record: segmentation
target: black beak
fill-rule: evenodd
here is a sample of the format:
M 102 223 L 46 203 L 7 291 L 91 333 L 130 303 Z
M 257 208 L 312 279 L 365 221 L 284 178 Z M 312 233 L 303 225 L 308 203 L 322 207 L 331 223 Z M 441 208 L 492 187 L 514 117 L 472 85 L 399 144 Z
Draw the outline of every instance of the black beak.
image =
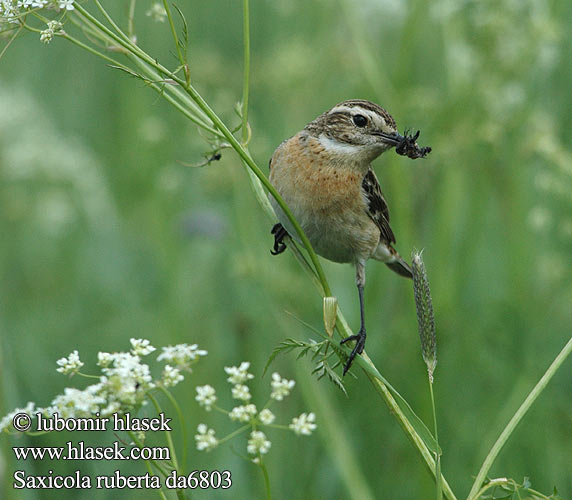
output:
M 397 132 L 389 134 L 383 132 L 379 132 L 375 134 L 375 135 L 379 136 L 383 141 L 384 142 L 392 146 L 396 146 L 404 140 L 404 137 L 398 133 Z

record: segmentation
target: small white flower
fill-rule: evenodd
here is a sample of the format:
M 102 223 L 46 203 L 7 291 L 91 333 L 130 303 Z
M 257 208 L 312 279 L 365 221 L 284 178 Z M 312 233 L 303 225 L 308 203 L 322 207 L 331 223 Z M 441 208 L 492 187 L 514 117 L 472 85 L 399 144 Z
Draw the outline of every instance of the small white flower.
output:
M 238 384 L 242 384 L 248 380 L 254 378 L 254 375 L 248 373 L 248 369 L 250 366 L 250 362 L 242 362 L 239 367 L 234 366 L 230 367 L 224 367 L 225 372 L 230 375 L 227 379 L 227 381 L 234 385 Z
M 58 0 L 58 5 L 59 9 L 72 10 L 74 10 L 74 0 Z
M 98 352 L 98 360 L 97 365 L 101 367 L 108 367 L 112 362 L 114 358 L 113 355 L 107 352 Z
M 151 7 L 151 8 L 146 11 L 146 16 L 151 17 L 154 21 L 159 22 L 165 22 L 167 17 L 167 13 L 163 5 L 157 2 L 155 2 Z
M 248 401 L 252 398 L 251 397 L 250 391 L 248 386 L 239 384 L 240 385 L 235 385 L 232 389 L 232 397 L 235 399 L 243 400 L 244 401 Z
M 198 433 L 195 437 L 197 449 L 201 451 L 209 451 L 214 448 L 218 445 L 218 441 L 215 436 L 215 432 L 214 429 L 210 429 L 204 424 L 199 424 L 197 428 Z
M 157 349 L 151 345 L 149 340 L 145 339 L 140 339 L 130 338 L 130 342 L 132 346 L 132 354 L 140 356 L 146 356 Z
M 0 23 L 6 22 L 11 23 L 18 23 L 19 21 L 18 19 L 20 15 L 20 8 L 19 4 L 15 4 L 10 1 L 5 0 L 0 3 Z
M 121 408 L 121 404 L 117 401 L 112 401 L 105 407 L 100 408 L 99 412 L 102 417 L 108 417 L 114 414 L 115 413 L 122 413 Z
M 252 431 L 249 438 L 247 445 L 247 450 L 249 454 L 264 454 L 268 452 L 271 446 L 271 441 L 267 440 L 265 434 L 261 431 Z
M 166 365 L 163 371 L 162 378 L 163 383 L 166 387 L 170 387 L 174 386 L 183 380 L 184 380 L 184 376 L 181 374 L 179 369 L 175 368 L 170 365 Z
M 40 42 L 45 44 L 49 44 L 52 40 L 54 36 L 54 31 L 50 29 L 45 29 L 40 32 Z
M 247 404 L 249 405 L 237 406 L 229 413 L 229 417 L 231 420 L 243 422 L 248 422 L 255 417 L 257 413 L 257 407 L 253 404 Z
M 267 425 L 271 424 L 275 419 L 275 415 L 268 409 L 264 409 L 259 413 L 258 417 L 261 423 Z
M 128 411 L 133 405 L 144 404 L 146 391 L 155 387 L 150 373 L 149 366 L 141 362 L 141 358 L 128 352 L 120 352 L 98 357 L 101 362 L 108 365 L 101 368 L 104 375 L 100 378 L 108 403 L 116 401 L 120 404 L 122 411 Z
M 282 378 L 278 373 L 274 372 L 272 376 L 272 380 L 271 385 L 272 389 L 271 398 L 280 401 L 285 397 L 289 395 L 291 390 L 295 384 L 295 380 L 289 380 Z
M 179 368 L 189 369 L 191 363 L 197 360 L 201 356 L 205 356 L 208 354 L 206 350 L 199 350 L 197 344 L 190 345 L 186 344 L 177 344 L 179 345 L 163 347 L 162 352 L 157 358 L 158 362 L 163 360 L 175 364 Z
M 315 419 L 315 415 L 313 412 L 308 414 L 303 413 L 298 417 L 293 418 L 292 422 L 289 426 L 296 434 L 301 435 L 310 435 L 316 428 Z
M 204 407 L 209 412 L 217 399 L 215 389 L 209 385 L 196 387 L 197 395 L 195 398 L 199 405 Z
M 55 397 L 51 403 L 51 412 L 57 412 L 60 417 L 67 418 L 90 417 L 99 411 L 101 405 L 105 404 L 106 400 L 101 394 L 103 387 L 101 383 L 88 386 L 84 391 L 74 388 L 65 388 L 64 393 Z
M 49 30 L 50 28 L 53 32 L 57 32 L 61 30 L 63 26 L 62 23 L 56 20 L 49 20 L 47 24 Z
M 68 374 L 72 375 L 78 372 L 81 367 L 85 364 L 80 360 L 79 355 L 77 350 L 74 350 L 68 357 L 64 357 L 56 361 L 58 366 L 57 371 L 63 374 Z
M 34 417 L 36 412 L 41 412 L 41 409 L 35 407 L 35 403 L 31 402 L 28 402 L 25 408 L 18 408 L 9 413 L 0 420 L 0 433 L 4 431 L 4 430 L 13 429 L 12 425 L 13 419 L 15 415 L 21 413 L 25 413 L 30 416 Z

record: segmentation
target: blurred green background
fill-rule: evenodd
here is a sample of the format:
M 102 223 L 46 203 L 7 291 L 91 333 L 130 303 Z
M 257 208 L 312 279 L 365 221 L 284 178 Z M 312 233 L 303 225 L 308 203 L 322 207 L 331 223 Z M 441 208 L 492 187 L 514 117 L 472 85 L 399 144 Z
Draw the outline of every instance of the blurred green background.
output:
M 435 387 L 444 473 L 460 498 L 467 494 L 471 481 L 504 425 L 569 337 L 572 314 L 572 3 L 568 1 L 351 1 L 253 0 L 251 4 L 252 68 L 250 103 L 251 152 L 264 171 L 274 148 L 327 108 L 347 98 L 368 98 L 387 108 L 400 126 L 421 129 L 420 143 L 434 148 L 427 160 L 415 162 L 388 152 L 374 164 L 388 202 L 401 255 L 422 248 L 432 288 L 438 332 L 438 362 Z M 189 341 L 210 352 L 174 392 L 187 414 L 191 433 L 203 421 L 223 435 L 233 427 L 221 416 L 200 410 L 194 402 L 194 386 L 208 383 L 218 388 L 224 403 L 227 390 L 223 368 L 248 359 L 257 378 L 252 385 L 256 402 L 266 398 L 270 378 L 258 379 L 271 350 L 286 336 L 304 340 L 314 335 L 286 314 L 286 310 L 321 329 L 322 302 L 290 253 L 271 257 L 271 222 L 262 214 L 236 154 L 227 150 L 220 161 L 198 170 L 180 164 L 201 162 L 209 148 L 193 125 L 138 81 L 110 69 L 99 60 L 59 39 L 45 47 L 30 33 L 15 42 L 0 61 L 0 415 L 32 401 L 44 406 L 66 386 L 83 384 L 55 373 L 55 361 L 75 348 L 92 369 L 98 351 L 127 350 L 130 336 L 148 338 L 156 347 Z M 350 445 L 375 498 L 430 498 L 434 484 L 419 457 L 363 374 L 346 378 L 348 398 L 326 381 L 308 381 L 311 364 L 286 354 L 272 366 L 284 376 L 299 380 L 293 396 L 274 409 L 282 422 L 304 411 L 315 411 L 320 432 L 307 439 L 278 431 L 267 433 L 273 443 L 267 462 L 275 499 L 351 498 L 333 453 L 325 418 Z M 374 262 L 369 264 L 366 296 L 369 356 L 425 421 L 431 422 L 426 373 L 421 359 L 411 284 Z M 518 428 L 492 468 L 490 476 L 529 477 L 534 488 L 549 494 L 555 485 L 564 499 L 572 497 L 572 363 L 568 360 Z M 238 120 L 231 109 L 241 97 L 242 69 L 241 1 L 181 2 L 189 23 L 191 79 L 212 107 L 233 126 Z M 59 436 L 0 438 L 0 498 L 13 499 L 151 498 L 156 493 L 141 491 L 12 491 L 15 462 L 10 446 L 49 446 L 73 437 Z M 244 453 L 242 439 L 208 453 L 190 452 L 190 469 L 231 469 L 234 485 L 228 492 L 196 492 L 192 498 L 261 498 L 264 492 L 260 472 L 232 452 Z M 168 25 L 155 23 L 144 15 L 150 3 L 142 2 L 135 21 L 140 45 L 175 68 Z M 322 262 L 349 323 L 356 329 L 360 319 L 352 267 Z M 117 465 L 100 462 L 54 464 L 48 461 L 25 464 L 31 474 L 80 470 L 90 474 L 112 472 Z

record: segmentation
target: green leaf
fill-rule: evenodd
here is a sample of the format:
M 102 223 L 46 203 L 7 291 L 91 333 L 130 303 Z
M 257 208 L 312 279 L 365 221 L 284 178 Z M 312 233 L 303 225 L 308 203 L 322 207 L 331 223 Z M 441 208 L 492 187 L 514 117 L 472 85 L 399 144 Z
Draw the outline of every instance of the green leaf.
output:
M 361 356 L 357 356 L 356 360 L 364 370 L 382 382 L 387 387 L 394 397 L 398 405 L 409 421 L 431 452 L 441 455 L 442 451 L 435 440 L 431 432 L 420 418 L 413 410 L 405 399 L 400 394 L 379 372 L 375 367 L 367 363 Z M 345 348 L 349 351 L 349 348 Z
M 183 13 L 179 7 L 175 4 L 172 5 L 176 10 L 181 18 L 183 25 L 182 31 L 184 43 L 179 39 L 179 46 L 183 49 L 185 62 L 187 59 L 188 33 L 188 25 L 185 17 Z
M 270 365 L 279 354 L 283 353 L 288 352 L 296 348 L 303 347 L 306 345 L 301 342 L 289 338 L 282 342 L 276 347 L 274 349 L 270 355 L 268 360 L 264 368 L 263 373 L 263 377 L 267 370 Z
M 312 371 L 312 374 L 316 374 L 318 379 L 319 380 L 326 376 L 327 376 L 330 381 L 347 396 L 348 396 L 344 385 L 342 380 L 339 375 L 335 372 L 334 368 L 330 367 L 328 363 L 324 360 L 321 360 Z

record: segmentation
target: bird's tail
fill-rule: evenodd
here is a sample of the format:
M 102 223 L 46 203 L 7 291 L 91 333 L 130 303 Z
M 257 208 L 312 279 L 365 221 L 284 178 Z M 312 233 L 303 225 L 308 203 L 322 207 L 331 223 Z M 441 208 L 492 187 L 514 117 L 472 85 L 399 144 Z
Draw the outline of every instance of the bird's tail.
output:
M 375 253 L 371 256 L 375 259 L 383 262 L 392 270 L 403 277 L 412 278 L 412 272 L 411 268 L 408 264 L 391 245 L 385 244 L 380 244 L 377 248 Z
M 386 262 L 386 265 L 392 270 L 401 276 L 408 278 L 412 278 L 412 271 L 410 267 L 401 257 L 402 256 L 397 255 L 395 260 L 392 262 Z

